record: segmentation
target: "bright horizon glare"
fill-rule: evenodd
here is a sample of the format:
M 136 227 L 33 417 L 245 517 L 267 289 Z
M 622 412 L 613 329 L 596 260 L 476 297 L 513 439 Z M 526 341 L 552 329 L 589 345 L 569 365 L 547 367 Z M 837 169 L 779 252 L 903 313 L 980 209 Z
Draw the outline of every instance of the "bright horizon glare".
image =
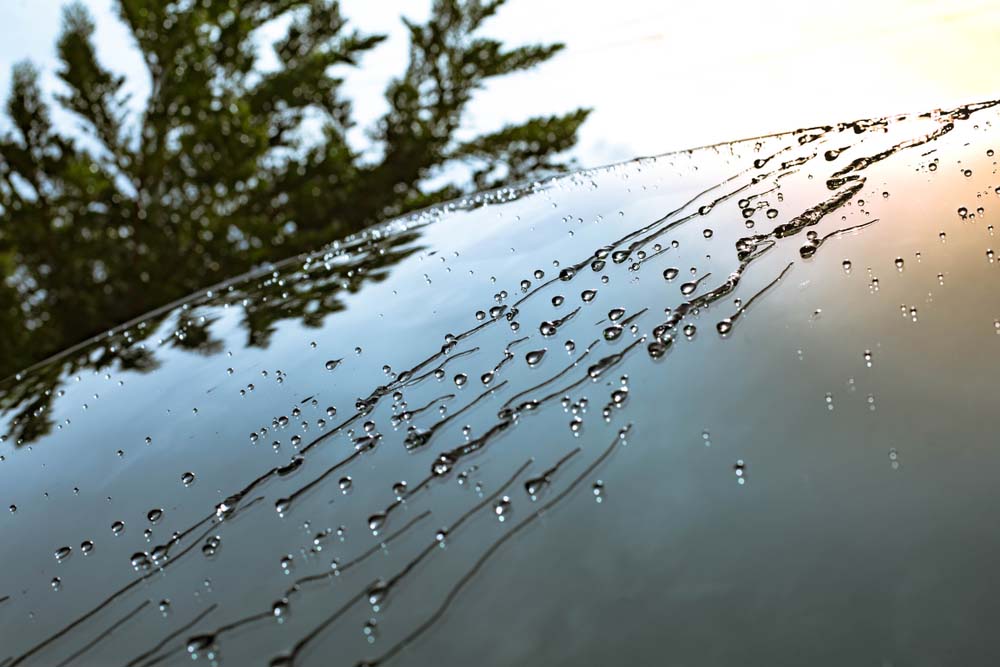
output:
M 567 49 L 542 66 L 492 82 L 474 98 L 463 128 L 471 135 L 534 115 L 558 113 L 580 106 L 594 107 L 573 153 L 583 166 L 594 166 L 706 144 L 856 118 L 915 111 L 998 97 L 1000 90 L 993 73 L 1000 58 L 1000 4 L 938 0 L 847 1 L 827 5 L 779 0 L 751 4 L 714 1 L 677 5 L 650 0 L 617 0 L 610 12 L 607 5 L 569 0 L 510 0 L 486 30 L 509 44 L 564 41 Z M 389 33 L 391 39 L 362 60 L 360 68 L 348 73 L 346 95 L 353 100 L 359 126 L 350 138 L 358 149 L 366 147 L 365 129 L 386 109 L 382 96 L 387 83 L 405 64 L 407 45 L 400 14 L 421 20 L 428 11 L 430 0 L 342 0 L 344 14 L 361 30 Z M 8 0 L 4 18 L 5 39 L 0 44 L 0 90 L 6 100 L 12 64 L 27 57 L 40 66 L 48 93 L 59 89 L 54 45 L 59 29 L 62 0 Z M 98 54 L 104 64 L 126 75 L 136 108 L 141 108 L 148 90 L 146 70 L 123 24 L 117 19 L 113 0 L 86 0 L 97 24 Z M 71 114 L 56 113 L 56 124 L 69 131 L 79 126 Z

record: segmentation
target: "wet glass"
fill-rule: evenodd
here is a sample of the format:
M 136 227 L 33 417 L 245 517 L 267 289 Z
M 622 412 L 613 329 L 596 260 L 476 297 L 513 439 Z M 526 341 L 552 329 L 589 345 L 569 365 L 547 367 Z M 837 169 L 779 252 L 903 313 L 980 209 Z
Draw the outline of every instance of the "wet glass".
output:
M 0 625 L 0 665 L 359 664 L 781 664 L 973 664 L 1000 651 L 991 623 L 999 610 L 987 586 L 999 544 L 989 527 L 995 484 L 1000 311 L 993 219 L 1000 185 L 992 146 L 997 110 L 987 104 L 919 115 L 846 123 L 660 156 L 477 196 L 414 215 L 210 289 L 25 371 L 2 385 Z

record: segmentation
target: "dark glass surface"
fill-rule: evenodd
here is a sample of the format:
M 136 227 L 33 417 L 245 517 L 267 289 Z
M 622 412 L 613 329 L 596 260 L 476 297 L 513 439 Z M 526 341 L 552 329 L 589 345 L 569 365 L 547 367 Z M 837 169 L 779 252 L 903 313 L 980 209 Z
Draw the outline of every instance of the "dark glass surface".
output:
M 813 129 L 651 158 L 497 192 L 431 210 L 215 288 L 110 333 L 0 384 L 3 425 L 0 534 L 0 665 L 294 664 L 553 665 L 991 664 L 1000 649 L 993 626 L 999 610 L 989 584 L 1000 539 L 992 536 L 990 511 L 996 498 L 1000 305 L 993 221 L 999 183 L 993 151 L 996 110 L 984 106 Z

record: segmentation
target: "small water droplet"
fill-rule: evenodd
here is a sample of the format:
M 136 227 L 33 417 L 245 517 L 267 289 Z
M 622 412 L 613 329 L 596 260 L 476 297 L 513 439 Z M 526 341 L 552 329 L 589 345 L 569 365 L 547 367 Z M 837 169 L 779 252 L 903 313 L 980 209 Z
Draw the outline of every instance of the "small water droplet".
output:
M 504 495 L 494 503 L 494 512 L 497 516 L 499 521 L 504 522 L 511 509 L 511 500 L 508 496 Z
M 542 359 L 545 355 L 546 349 L 542 348 L 544 349 L 535 350 L 527 352 L 525 356 L 526 363 L 530 366 L 534 366 L 538 364 Z

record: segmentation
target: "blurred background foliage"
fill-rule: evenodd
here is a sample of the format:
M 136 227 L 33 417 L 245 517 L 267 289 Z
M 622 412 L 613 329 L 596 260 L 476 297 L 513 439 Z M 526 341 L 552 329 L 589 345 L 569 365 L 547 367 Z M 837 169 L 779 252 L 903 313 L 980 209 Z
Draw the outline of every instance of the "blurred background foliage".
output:
M 55 131 L 36 67 L 26 62 L 15 66 L 7 109 L 12 128 L 0 140 L 0 379 L 85 339 L 188 294 L 261 265 L 315 248 L 380 221 L 464 194 L 564 170 L 571 166 L 562 154 L 574 145 L 589 109 L 576 109 L 564 115 L 530 118 L 465 141 L 457 136 L 466 106 L 486 80 L 534 67 L 552 57 L 563 45 L 545 44 L 512 47 L 478 34 L 483 23 L 500 9 L 505 0 L 436 0 L 426 23 L 405 21 L 409 36 L 409 60 L 385 92 L 389 110 L 369 129 L 375 155 L 351 149 L 345 134 L 353 127 L 351 102 L 341 92 L 343 68 L 362 67 L 362 55 L 378 46 L 385 36 L 354 31 L 334 0 L 118 0 L 118 10 L 142 54 L 153 85 L 143 113 L 130 114 L 122 77 L 96 57 L 93 21 L 83 4 L 67 5 L 57 46 L 65 92 L 54 101 L 80 118 L 81 136 Z M 263 26 L 287 19 L 287 32 L 272 45 L 280 66 L 262 71 L 255 36 Z M 301 316 L 322 317 L 313 300 L 303 299 Z M 248 334 L 265 340 L 271 320 Z M 320 309 L 340 307 L 334 299 L 319 302 Z

